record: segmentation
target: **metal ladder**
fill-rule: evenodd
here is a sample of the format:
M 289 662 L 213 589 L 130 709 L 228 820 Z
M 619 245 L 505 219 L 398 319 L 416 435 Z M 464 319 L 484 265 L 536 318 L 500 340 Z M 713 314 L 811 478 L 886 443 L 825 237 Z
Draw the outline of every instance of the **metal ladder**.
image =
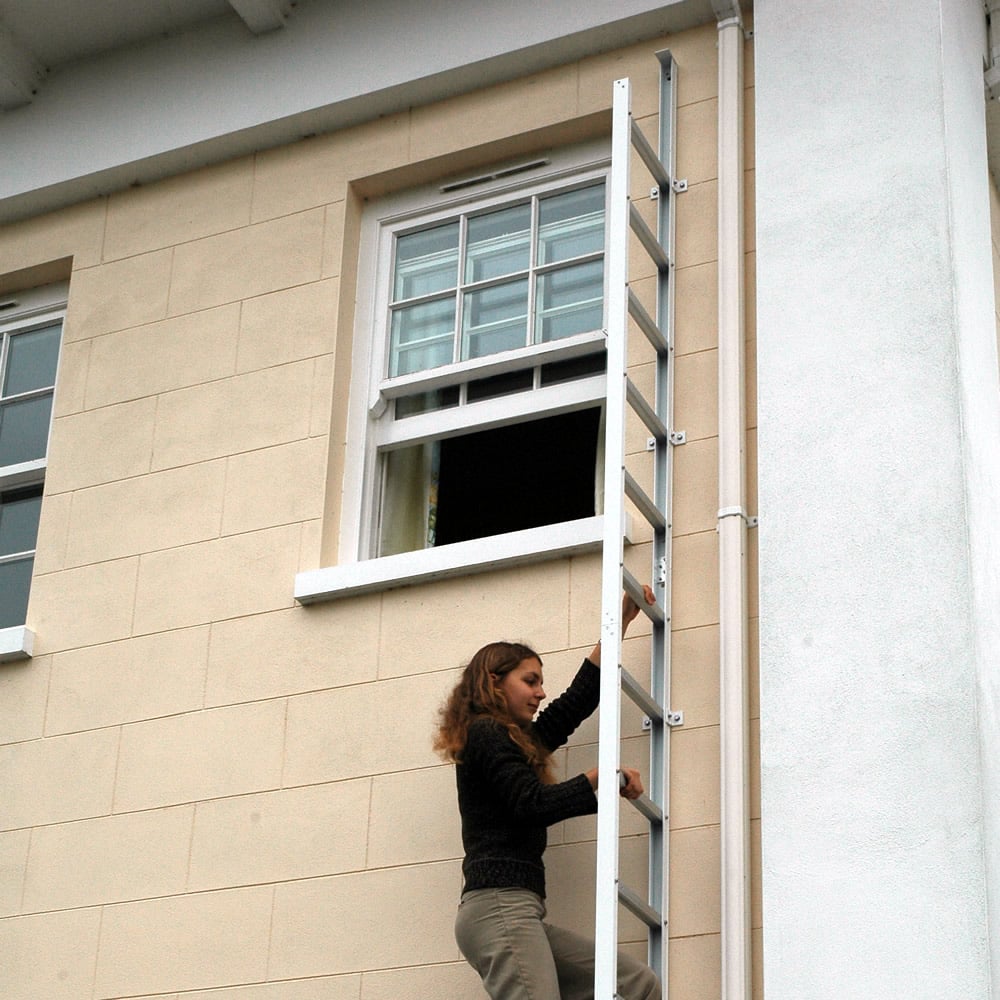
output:
M 670 508 L 671 451 L 684 437 L 672 431 L 672 263 L 674 201 L 687 184 L 673 178 L 676 69 L 669 52 L 661 52 L 659 156 L 632 119 L 630 80 L 614 82 L 611 171 L 608 192 L 609 224 L 606 437 L 601 639 L 603 667 L 601 673 L 595 941 L 595 1000 L 613 1000 L 617 995 L 618 905 L 622 904 L 648 926 L 649 962 L 667 992 L 668 821 L 669 731 L 683 719 L 669 708 Z M 621 800 L 617 778 L 621 765 L 621 697 L 624 693 L 643 711 L 650 738 L 649 768 L 642 773 L 648 793 L 632 803 L 649 821 L 649 891 L 643 895 L 619 879 L 619 824 Z M 623 590 L 631 595 L 652 624 L 650 686 L 648 691 L 622 667 L 621 603 Z M 624 528 L 634 511 L 652 528 L 651 582 L 658 601 L 652 607 L 645 604 L 641 584 L 624 566 Z M 650 496 L 625 468 L 626 425 L 636 418 L 648 431 L 647 449 L 653 452 L 653 488 Z M 629 376 L 627 351 L 630 329 L 643 333 L 655 359 L 654 400 L 650 404 Z M 629 286 L 629 244 L 644 251 L 655 266 L 657 306 L 652 317 Z M 657 233 L 648 226 L 628 194 L 634 151 L 651 178 L 650 194 L 658 209 Z

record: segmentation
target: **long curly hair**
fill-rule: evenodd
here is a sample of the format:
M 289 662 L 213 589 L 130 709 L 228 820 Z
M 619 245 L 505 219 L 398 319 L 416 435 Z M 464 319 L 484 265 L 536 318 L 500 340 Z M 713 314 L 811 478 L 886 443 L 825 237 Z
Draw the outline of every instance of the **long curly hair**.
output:
M 510 714 L 505 694 L 498 682 L 526 659 L 542 660 L 536 652 L 524 644 L 499 641 L 488 644 L 477 651 L 464 669 L 460 678 L 439 711 L 439 723 L 433 743 L 434 750 L 447 760 L 459 764 L 466 745 L 469 727 L 478 717 L 492 717 L 505 726 L 511 738 L 522 751 L 542 782 L 553 784 L 551 752 L 535 738 L 531 729 L 520 726 Z

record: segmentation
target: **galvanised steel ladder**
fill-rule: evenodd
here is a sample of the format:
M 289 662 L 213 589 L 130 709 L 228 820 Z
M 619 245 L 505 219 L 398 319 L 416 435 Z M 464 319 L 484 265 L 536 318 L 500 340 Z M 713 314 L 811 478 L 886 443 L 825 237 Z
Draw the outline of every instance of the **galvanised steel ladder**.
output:
M 669 52 L 661 52 L 659 156 L 632 118 L 630 80 L 614 82 L 611 170 L 608 193 L 608 294 L 606 439 L 601 641 L 602 648 L 597 849 L 595 1000 L 613 1000 L 617 995 L 618 908 L 621 903 L 648 926 L 649 962 L 667 990 L 668 823 L 669 731 L 683 719 L 669 708 L 670 509 L 671 449 L 684 438 L 671 430 L 673 349 L 671 341 L 673 217 L 676 194 L 687 186 L 673 177 L 676 70 Z M 604 776 L 619 774 L 621 765 L 621 695 L 626 695 L 643 711 L 650 738 L 650 762 L 642 777 L 649 792 L 631 804 L 619 797 L 619 783 Z M 619 810 L 623 804 L 635 806 L 649 820 L 649 890 L 643 895 L 619 879 Z M 651 683 L 648 691 L 622 667 L 621 603 L 623 590 L 628 592 L 651 621 Z M 625 518 L 639 514 L 653 530 L 651 580 L 658 602 L 646 606 L 640 581 L 624 567 Z M 626 426 L 638 419 L 648 432 L 647 449 L 653 452 L 653 487 L 650 495 L 625 468 Z M 627 349 L 631 331 L 645 335 L 655 360 L 654 399 L 648 402 L 629 375 Z M 657 283 L 655 317 L 643 306 L 629 284 L 629 246 L 643 250 L 653 264 Z M 651 179 L 650 195 L 658 211 L 657 233 L 644 221 L 629 194 L 634 152 Z

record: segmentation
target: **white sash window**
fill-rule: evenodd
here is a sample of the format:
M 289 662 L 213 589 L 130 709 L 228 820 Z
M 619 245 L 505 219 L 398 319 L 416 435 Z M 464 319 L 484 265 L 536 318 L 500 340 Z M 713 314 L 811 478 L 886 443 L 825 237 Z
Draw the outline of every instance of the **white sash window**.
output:
M 0 660 L 28 654 L 31 644 L 25 641 L 24 631 L 42 498 L 56 373 L 60 348 L 66 289 L 64 284 L 0 297 Z
M 597 516 L 601 511 L 600 440 L 604 386 L 606 151 L 593 148 L 543 159 L 513 176 L 448 190 L 387 199 L 369 210 L 363 224 L 361 289 L 369 294 L 359 299 L 358 336 L 367 342 L 367 364 L 352 384 L 352 454 L 357 456 L 342 535 L 342 558 L 373 559 Z

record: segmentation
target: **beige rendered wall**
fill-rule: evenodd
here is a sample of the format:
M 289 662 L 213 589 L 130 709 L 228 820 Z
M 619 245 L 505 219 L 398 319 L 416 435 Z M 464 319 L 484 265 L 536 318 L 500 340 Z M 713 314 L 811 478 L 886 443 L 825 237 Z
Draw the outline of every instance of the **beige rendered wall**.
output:
M 711 25 L 360 126 L 108 197 L 0 230 L 0 287 L 17 289 L 71 270 L 71 286 L 29 620 L 37 635 L 35 657 L 0 669 L 0 980 L 6 1000 L 146 997 L 197 1000 L 456 1000 L 484 995 L 457 952 L 450 929 L 460 884 L 460 843 L 452 773 L 429 749 L 434 714 L 458 667 L 481 643 L 500 636 L 527 639 L 543 652 L 550 692 L 567 683 L 600 624 L 598 558 L 577 558 L 301 608 L 291 598 L 294 574 L 332 559 L 350 357 L 355 242 L 361 198 L 525 150 L 607 130 L 612 80 L 631 76 L 634 112 L 651 137 L 657 130 L 659 48 L 670 47 L 679 66 L 678 173 L 691 187 L 677 202 L 676 423 L 689 442 L 675 451 L 673 705 L 686 713 L 672 740 L 671 991 L 682 1000 L 707 1000 L 719 990 L 719 900 L 716 315 L 716 30 Z M 595 821 L 587 817 L 552 828 L 548 856 L 551 918 L 590 931 Z M 753 85 L 747 91 L 748 416 L 753 425 Z M 595 761 L 596 720 L 589 721 L 560 757 L 572 774 Z M 624 820 L 623 868 L 641 882 L 645 856 L 641 823 Z M 643 766 L 646 752 L 639 717 L 626 716 L 626 761 Z M 626 642 L 625 663 L 641 675 L 649 643 L 640 629 Z M 649 546 L 639 543 L 627 555 L 632 568 L 647 577 Z M 759 904 L 755 892 L 755 996 L 760 996 Z M 623 935 L 641 955 L 642 929 L 623 916 Z M 759 883 L 759 840 L 755 835 L 753 883 Z M 647 461 L 637 436 L 634 463 Z

